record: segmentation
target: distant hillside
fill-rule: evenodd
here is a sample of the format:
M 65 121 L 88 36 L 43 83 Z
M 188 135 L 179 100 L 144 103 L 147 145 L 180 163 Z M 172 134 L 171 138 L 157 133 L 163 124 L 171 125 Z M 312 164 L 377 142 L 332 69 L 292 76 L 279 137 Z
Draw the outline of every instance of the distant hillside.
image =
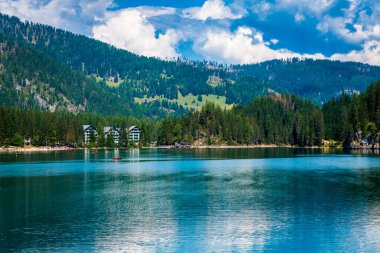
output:
M 205 62 L 196 62 L 180 60 L 174 61 L 166 61 L 139 56 L 93 39 L 44 25 L 22 22 L 18 18 L 0 15 L 0 105 L 16 105 L 23 108 L 37 108 L 50 110 L 67 109 L 76 112 L 82 111 L 106 114 L 119 114 L 160 118 L 168 114 L 181 115 L 193 108 L 198 110 L 207 100 L 230 109 L 232 104 L 250 102 L 256 96 L 275 92 L 284 93 L 291 93 L 312 99 L 316 104 L 320 104 L 343 92 L 363 92 L 372 80 L 380 79 L 380 68 L 364 64 L 292 59 L 287 61 L 270 61 L 259 64 L 228 66 Z
M 344 62 L 324 60 L 314 60 L 308 59 L 304 60 L 294 59 L 290 59 L 286 61 L 276 60 L 269 61 L 254 65 L 234 66 L 239 76 L 254 76 L 280 92 L 285 93 L 293 93 L 303 97 L 309 98 L 318 104 L 325 102 L 343 93 L 353 94 L 359 92 L 364 92 L 369 84 L 376 80 L 380 80 L 380 67 L 354 62 Z

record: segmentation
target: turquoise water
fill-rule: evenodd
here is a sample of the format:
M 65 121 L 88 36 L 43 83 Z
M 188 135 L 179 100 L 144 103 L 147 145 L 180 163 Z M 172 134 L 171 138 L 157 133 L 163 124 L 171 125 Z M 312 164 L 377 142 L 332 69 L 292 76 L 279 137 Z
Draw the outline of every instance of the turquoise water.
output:
M 380 159 L 378 154 L 358 154 L 324 153 L 320 150 L 297 149 L 223 149 L 217 150 L 162 151 L 152 150 L 90 153 L 85 151 L 59 152 L 18 156 L 0 153 L 0 252 L 228 252 L 380 252 Z M 111 159 L 117 155 L 124 159 L 116 162 Z

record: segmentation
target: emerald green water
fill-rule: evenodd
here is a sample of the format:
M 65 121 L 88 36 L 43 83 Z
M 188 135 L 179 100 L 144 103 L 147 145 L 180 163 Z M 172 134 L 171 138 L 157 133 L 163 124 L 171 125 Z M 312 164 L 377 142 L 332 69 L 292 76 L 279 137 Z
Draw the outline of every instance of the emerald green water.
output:
M 357 154 L 323 153 L 319 149 L 225 149 L 176 151 L 136 150 L 92 154 L 87 151 L 59 152 L 18 156 L 0 153 L 0 252 L 235 252 L 380 252 L 380 159 L 378 154 Z M 115 155 L 124 158 L 117 162 L 111 160 Z

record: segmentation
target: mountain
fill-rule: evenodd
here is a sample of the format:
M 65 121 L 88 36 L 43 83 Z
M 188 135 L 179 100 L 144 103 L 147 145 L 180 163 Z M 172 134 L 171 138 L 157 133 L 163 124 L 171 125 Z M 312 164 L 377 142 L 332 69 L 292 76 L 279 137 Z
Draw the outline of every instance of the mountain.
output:
M 380 67 L 356 62 L 345 62 L 325 60 L 316 60 L 308 59 L 302 60 L 295 58 L 284 61 L 274 60 L 253 65 L 235 66 L 236 71 L 238 71 L 240 76 L 254 76 L 268 85 L 282 93 L 293 93 L 306 98 L 310 99 L 316 103 L 321 104 L 344 93 L 350 94 L 364 92 L 368 86 L 375 80 L 380 80 Z
M 75 112 L 85 111 L 106 114 L 120 114 L 141 117 L 161 118 L 167 114 L 182 115 L 190 109 L 198 109 L 208 101 L 214 102 L 218 105 L 228 108 L 237 103 L 248 104 L 256 96 L 271 93 L 292 93 L 310 99 L 319 105 L 342 93 L 354 93 L 364 91 L 371 82 L 380 78 L 380 67 L 360 63 L 331 61 L 290 59 L 269 61 L 258 64 L 230 66 L 207 62 L 198 62 L 182 60 L 168 61 L 140 56 L 81 35 L 75 34 L 48 26 L 29 22 L 21 22 L 18 18 L 0 14 L 0 105 L 15 105 L 22 108 L 35 108 L 53 111 L 63 109 Z

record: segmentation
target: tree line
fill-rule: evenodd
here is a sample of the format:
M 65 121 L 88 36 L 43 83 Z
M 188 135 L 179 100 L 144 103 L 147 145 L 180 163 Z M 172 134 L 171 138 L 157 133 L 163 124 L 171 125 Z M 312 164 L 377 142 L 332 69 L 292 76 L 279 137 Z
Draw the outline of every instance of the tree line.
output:
M 359 141 L 365 139 L 370 144 L 374 145 L 379 143 L 380 119 L 380 80 L 372 84 L 367 88 L 366 92 L 360 95 L 349 96 L 345 94 L 336 99 L 332 99 L 321 108 L 324 116 L 326 129 L 326 138 L 329 139 L 343 141 L 344 146 L 349 147 L 353 141 Z
M 223 110 L 211 103 L 207 103 L 200 111 L 191 111 L 189 115 L 178 118 L 169 117 L 160 122 L 158 129 L 158 143 L 165 145 L 181 142 L 196 143 L 203 145 L 226 144 L 230 145 L 243 144 L 247 145 L 266 144 L 274 144 L 279 145 L 284 144 L 302 146 L 321 146 L 324 139 L 342 142 L 344 148 L 352 148 L 354 144 L 359 146 L 362 141 L 373 147 L 379 145 L 380 117 L 380 80 L 371 84 L 363 94 L 344 94 L 337 98 L 331 100 L 320 108 L 310 101 L 299 98 L 293 95 L 273 95 L 257 97 L 254 101 L 246 105 L 237 105 L 231 110 Z
M 284 144 L 304 146 L 317 146 L 321 145 L 324 134 L 324 120 L 321 110 L 310 102 L 299 98 L 293 95 L 275 95 L 256 98 L 255 100 L 246 106 L 242 105 L 236 106 L 231 110 L 223 110 L 212 103 L 208 103 L 199 111 L 192 111 L 189 115 L 178 118 L 169 117 L 160 122 L 158 130 L 158 142 L 163 145 L 168 145 L 177 142 L 186 142 L 191 143 L 198 142 L 199 145 L 209 145 L 222 144 L 233 145 L 242 144 L 247 145 L 270 144 Z
M 63 145 L 81 145 L 83 141 L 83 134 L 82 125 L 90 124 L 101 130 L 105 126 L 113 126 L 125 129 L 132 125 L 138 126 L 141 130 L 141 145 L 147 145 L 155 140 L 160 145 L 171 145 L 175 143 L 186 143 L 200 145 L 211 145 L 222 144 L 233 145 L 282 144 L 304 146 L 321 146 L 324 139 L 340 141 L 348 148 L 353 140 L 364 139 L 370 144 L 374 145 L 379 142 L 380 116 L 380 82 L 374 82 L 363 94 L 350 96 L 344 95 L 330 101 L 321 108 L 308 101 L 293 95 L 273 95 L 257 97 L 247 105 L 238 105 L 230 110 L 222 109 L 212 103 L 208 103 L 199 111 L 192 111 L 185 116 L 177 117 L 169 116 L 159 121 L 122 116 L 103 116 L 98 114 L 82 113 L 75 115 L 65 111 L 53 112 L 34 110 L 24 110 L 13 107 L 0 106 L 0 145 L 21 145 L 24 139 L 31 139 L 32 144 L 44 146 Z M 97 141 L 93 140 L 93 145 L 104 146 L 113 146 L 101 133 Z M 127 137 L 122 135 L 120 145 L 127 146 Z
M 83 125 L 91 124 L 97 129 L 99 129 L 99 138 L 90 144 L 92 146 L 108 146 L 113 147 L 115 144 L 106 139 L 102 130 L 106 126 L 114 126 L 123 129 L 127 129 L 134 124 L 141 129 L 141 145 L 146 145 L 156 139 L 155 132 L 157 122 L 149 120 L 123 116 L 104 116 L 97 114 L 82 113 L 75 115 L 65 111 L 52 112 L 36 110 L 24 110 L 13 107 L 0 106 L 0 146 L 7 146 L 11 145 L 18 146 L 23 146 L 24 140 L 30 140 L 32 145 L 39 146 L 72 146 L 77 147 L 83 145 Z M 128 146 L 128 137 L 124 130 L 125 135 L 121 134 L 121 139 L 120 146 Z

